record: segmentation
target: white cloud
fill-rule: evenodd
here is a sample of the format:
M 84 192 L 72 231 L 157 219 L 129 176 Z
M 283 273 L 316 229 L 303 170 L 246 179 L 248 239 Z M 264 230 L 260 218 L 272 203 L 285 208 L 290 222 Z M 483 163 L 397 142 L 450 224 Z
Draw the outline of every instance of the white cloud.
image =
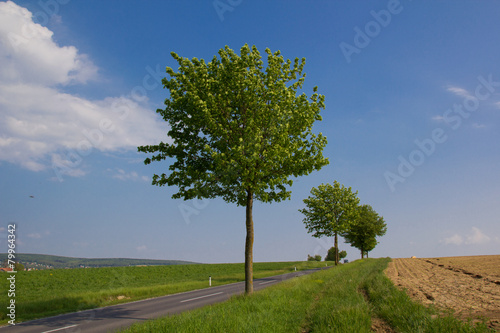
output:
M 477 123 L 473 123 L 472 126 L 475 129 L 483 129 L 487 127 L 486 125 Z
M 481 232 L 481 230 L 475 227 L 472 227 L 472 231 L 470 235 L 468 235 L 466 239 L 465 244 L 469 245 L 476 244 L 482 244 L 489 243 L 491 239 L 490 237 Z
M 466 235 L 454 234 L 453 236 L 445 238 L 440 242 L 444 243 L 446 245 L 463 245 L 461 244 L 470 245 L 478 245 L 485 244 L 489 243 L 492 239 L 488 236 L 483 233 L 480 229 L 476 227 L 472 227 L 470 233 Z
M 439 122 L 444 121 L 444 117 L 440 115 L 437 115 L 433 117 L 432 116 L 432 120 L 434 120 Z
M 107 170 L 115 173 L 112 176 L 113 178 L 125 181 L 129 180 L 138 181 L 138 180 L 145 181 L 149 180 L 149 178 L 145 176 L 139 176 L 137 172 L 134 171 L 128 172 L 122 169 L 118 169 L 114 170 L 109 169 Z
M 452 236 L 443 240 L 444 244 L 449 245 L 447 244 L 460 245 L 463 243 L 463 239 L 461 235 L 456 234 Z
M 8 82 L 12 83 L 25 82 L 47 85 L 77 83 L 84 83 L 96 76 L 97 69 L 85 54 L 79 54 L 75 46 L 60 47 L 52 40 L 53 32 L 46 28 L 33 22 L 32 13 L 10 1 L 0 4 L 0 42 L 2 46 L 0 50 L 0 56 L 2 63 L 0 70 L 0 77 L 3 83 Z
M 45 236 L 46 236 L 50 235 L 50 231 L 47 231 L 43 232 L 43 234 L 39 233 L 33 233 L 27 234 L 27 237 L 30 238 L 35 239 L 39 239 Z
M 141 246 L 136 247 L 136 250 L 139 252 L 143 252 L 147 250 L 147 246 L 143 245 Z
M 466 98 L 468 97 L 472 97 L 472 95 L 466 90 L 460 87 L 454 86 L 448 86 L 447 90 L 450 92 L 451 92 L 458 96 Z
M 86 54 L 81 54 L 75 46 L 58 46 L 53 39 L 53 32 L 33 22 L 32 14 L 28 10 L 10 1 L 0 3 L 0 96 L 0 160 L 16 164 L 33 171 L 40 171 L 53 167 L 59 175 L 82 176 L 87 173 L 81 161 L 94 150 L 103 151 L 112 151 L 134 149 L 139 145 L 156 143 L 166 139 L 166 125 L 146 106 L 147 98 L 117 97 L 109 97 L 102 100 L 92 100 L 66 93 L 63 89 L 70 85 L 84 84 L 97 79 L 98 70 Z

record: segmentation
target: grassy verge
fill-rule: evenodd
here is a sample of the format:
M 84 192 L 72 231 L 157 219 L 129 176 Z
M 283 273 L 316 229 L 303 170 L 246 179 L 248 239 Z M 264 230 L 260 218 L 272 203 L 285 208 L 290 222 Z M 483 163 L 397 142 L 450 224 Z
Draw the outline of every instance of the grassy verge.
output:
M 411 301 L 404 292 L 399 291 L 384 275 L 383 271 L 391 259 L 368 259 L 290 280 L 256 293 L 250 297 L 240 296 L 233 297 L 230 301 L 173 316 L 166 317 L 134 325 L 123 332 L 371 332 L 372 317 L 376 316 L 387 322 L 395 331 L 406 332 L 491 332 L 483 325 L 472 326 L 450 317 L 436 316 L 433 311 Z
M 440 332 L 444 333 L 451 332 L 495 332 L 488 329 L 485 323 L 478 323 L 474 325 L 470 323 L 465 323 L 455 318 L 449 313 L 440 313 L 435 309 L 426 307 L 420 303 L 413 302 L 406 293 L 396 288 L 390 280 L 384 274 L 377 274 L 362 285 L 367 294 L 368 299 L 372 306 L 375 315 L 385 321 L 392 327 L 401 332 Z
M 244 264 L 197 264 L 190 265 L 155 266 L 139 267 L 120 267 L 77 269 L 63 269 L 23 272 L 16 273 L 16 322 L 24 321 L 49 316 L 149 298 L 208 287 L 208 277 L 212 276 L 212 286 L 244 281 Z M 291 272 L 296 266 L 298 270 L 325 266 L 325 262 L 277 262 L 273 263 L 254 263 L 254 277 L 259 278 Z M 6 292 L 0 294 L 0 324 L 6 324 L 8 319 L 5 312 L 9 299 Z M 0 290 L 9 290 L 7 278 L 1 278 L 0 283 Z

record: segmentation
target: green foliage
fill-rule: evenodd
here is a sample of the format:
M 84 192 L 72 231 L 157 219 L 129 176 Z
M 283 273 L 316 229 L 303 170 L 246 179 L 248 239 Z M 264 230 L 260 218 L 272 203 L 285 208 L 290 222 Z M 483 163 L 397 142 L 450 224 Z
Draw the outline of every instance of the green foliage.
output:
M 328 251 L 326 257 L 325 256 L 325 261 L 335 261 L 335 253 L 336 255 L 335 247 L 331 247 Z M 344 258 L 347 256 L 347 252 L 344 250 L 340 251 L 339 252 L 339 260 L 343 259 Z
M 312 188 L 310 196 L 303 200 L 307 208 L 298 210 L 306 216 L 303 220 L 309 233 L 313 233 L 313 237 L 320 237 L 324 236 L 329 237 L 334 236 L 334 247 L 338 249 L 338 235 L 346 231 L 357 214 L 356 208 L 359 203 L 359 198 L 357 198 L 357 191 L 353 193 L 351 187 L 347 188 L 335 181 L 333 185 L 329 184 L 321 184 L 316 188 Z M 337 265 L 339 260 L 338 256 L 335 256 L 335 264 Z
M 321 237 L 323 236 L 330 237 L 347 230 L 355 216 L 357 206 L 359 202 L 359 198 L 357 198 L 357 191 L 353 193 L 351 187 L 347 188 L 335 181 L 333 185 L 329 184 L 321 184 L 316 188 L 312 188 L 310 196 L 303 200 L 307 208 L 298 210 L 306 216 L 303 220 L 309 233 L 313 233 L 313 237 Z
M 291 197 L 286 187 L 293 183 L 289 177 L 305 175 L 329 163 L 322 155 L 322 151 L 327 142 L 322 134 L 315 135 L 312 131 L 313 122 L 321 120 L 320 109 L 324 107 L 324 97 L 316 92 L 316 86 L 309 100 L 304 93 L 298 94 L 305 79 L 304 67 L 306 59 L 284 60 L 279 51 L 273 53 L 267 48 L 267 68 L 255 46 L 251 48 L 245 43 L 238 55 L 227 46 L 207 64 L 204 60 L 183 58 L 172 51 L 171 56 L 180 64 L 177 72 L 167 66 L 168 79 L 163 79 L 163 84 L 170 92 L 170 97 L 165 102 L 166 108 L 157 110 L 170 125 L 168 143 L 137 147 L 140 152 L 157 154 L 145 160 L 145 164 L 164 160 L 168 157 L 176 158 L 169 168 L 170 174 L 153 175 L 153 185 L 178 185 L 179 191 L 172 197 L 186 199 L 223 197 L 226 202 L 234 202 L 242 206 L 246 206 L 248 193 L 252 193 L 255 199 L 264 202 L 278 201 Z
M 171 92 L 169 98 L 165 100 L 166 108 L 156 110 L 170 126 L 168 133 L 170 142 L 138 147 L 138 151 L 156 154 L 145 159 L 145 164 L 173 157 L 174 161 L 169 167 L 170 174 L 154 174 L 152 184 L 160 186 L 177 186 L 179 191 L 171 197 L 185 199 L 222 197 L 225 201 L 246 207 L 246 235 L 245 251 L 246 293 L 253 292 L 252 269 L 254 235 L 252 213 L 254 199 L 264 202 L 281 201 L 290 197 L 291 192 L 287 187 L 293 184 L 291 177 L 306 175 L 328 164 L 321 152 L 328 141 L 321 133 L 317 135 L 312 132 L 313 122 L 321 120 L 320 109 L 324 108 L 324 96 L 317 93 L 317 87 L 313 87 L 313 93 L 309 99 L 305 93 L 297 94 L 302 87 L 306 75 L 303 71 L 306 58 L 285 61 L 279 50 L 273 53 L 266 47 L 267 61 L 266 69 L 258 49 L 245 44 L 238 55 L 226 45 L 209 63 L 195 58 L 190 60 L 171 52 L 172 57 L 180 64 L 177 72 L 169 67 L 165 68 L 170 79 L 164 78 L 161 83 Z
M 342 259 L 346 257 L 347 256 L 347 252 L 344 250 L 342 251 L 340 251 L 339 254 L 339 259 Z
M 378 242 L 377 242 L 376 238 L 384 235 L 388 229 L 383 218 L 376 213 L 370 205 L 362 205 L 357 207 L 357 214 L 355 218 L 348 229 L 342 233 L 342 235 L 347 243 L 361 251 L 361 258 L 370 251 L 374 249 Z
M 25 270 L 25 268 L 23 264 L 20 262 L 18 261 L 14 263 L 13 271 L 21 271 Z M 10 264 L 9 266 L 9 261 L 6 259 L 1 262 L 0 267 L 7 268 L 12 268 Z M 7 257 L 7 254 L 4 254 L 5 257 Z M 0 257 L 2 256 L 0 253 Z
M 310 261 L 321 261 L 321 259 L 322 259 L 320 255 L 310 256 L 309 254 L 307 260 Z

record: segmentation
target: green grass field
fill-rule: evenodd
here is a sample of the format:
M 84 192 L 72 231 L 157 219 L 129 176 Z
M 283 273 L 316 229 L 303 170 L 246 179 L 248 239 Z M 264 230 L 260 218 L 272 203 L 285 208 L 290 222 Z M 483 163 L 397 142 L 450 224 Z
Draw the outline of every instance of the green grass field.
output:
M 244 280 L 244 264 L 195 264 L 190 265 L 131 267 L 120 267 L 73 269 L 63 269 L 32 271 L 23 271 L 16 273 L 16 322 L 110 305 L 208 287 L 208 277 L 212 276 L 212 286 L 236 282 Z M 254 263 L 254 278 L 258 278 L 291 272 L 296 266 L 298 270 L 325 266 L 324 262 L 280 262 L 275 263 Z M 7 278 L 10 274 L 3 272 L 0 276 L 0 290 L 5 291 L 0 294 L 0 324 L 7 324 L 6 307 L 10 299 L 7 294 L 8 288 Z
M 397 289 L 383 273 L 390 259 L 367 259 L 286 281 L 249 296 L 236 296 L 228 301 L 177 315 L 162 318 L 135 325 L 124 331 L 128 333 L 147 332 L 320 332 L 371 332 L 372 321 L 375 317 L 396 332 L 490 332 L 484 324 L 471 325 L 413 302 L 404 292 Z

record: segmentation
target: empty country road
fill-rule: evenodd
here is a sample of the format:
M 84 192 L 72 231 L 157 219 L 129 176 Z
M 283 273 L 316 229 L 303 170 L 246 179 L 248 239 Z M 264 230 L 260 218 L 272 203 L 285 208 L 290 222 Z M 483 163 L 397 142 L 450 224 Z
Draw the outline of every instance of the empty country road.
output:
M 97 333 L 113 331 L 130 326 L 134 323 L 189 310 L 224 301 L 235 295 L 244 293 L 244 281 L 241 282 L 198 290 L 116 305 L 46 318 L 20 323 L 13 326 L 0 327 L 0 333 L 44 333 L 59 332 L 63 333 L 76 332 L 90 332 Z M 257 291 L 291 278 L 317 272 L 321 268 L 317 268 L 254 280 L 254 290 Z

